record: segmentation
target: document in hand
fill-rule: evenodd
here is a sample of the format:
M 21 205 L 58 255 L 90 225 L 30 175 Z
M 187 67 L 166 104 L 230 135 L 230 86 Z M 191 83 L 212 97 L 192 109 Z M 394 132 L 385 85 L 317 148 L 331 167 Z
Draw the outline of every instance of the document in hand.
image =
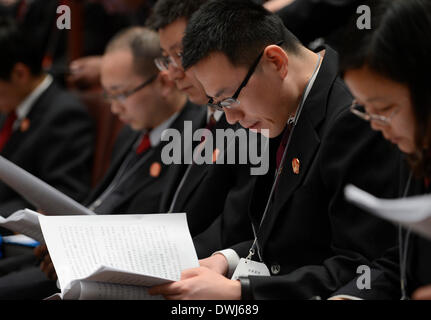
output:
M 56 271 L 61 292 L 58 296 L 63 299 L 142 299 L 155 298 L 148 295 L 146 287 L 179 280 L 182 270 L 199 266 L 193 243 L 189 232 L 185 213 L 171 214 L 111 215 L 77 216 L 39 216 L 40 224 L 47 247 Z
M 54 214 L 59 215 L 93 215 L 94 213 L 71 198 L 16 165 L 0 155 L 0 179 L 38 209 L 42 210 L 46 215 L 50 215 Z
M 380 199 L 352 185 L 348 185 L 345 189 L 345 193 L 346 199 L 356 204 L 357 206 L 393 223 L 400 224 L 407 228 L 409 228 L 427 238 L 431 239 L 431 195 L 424 195 L 395 199 Z

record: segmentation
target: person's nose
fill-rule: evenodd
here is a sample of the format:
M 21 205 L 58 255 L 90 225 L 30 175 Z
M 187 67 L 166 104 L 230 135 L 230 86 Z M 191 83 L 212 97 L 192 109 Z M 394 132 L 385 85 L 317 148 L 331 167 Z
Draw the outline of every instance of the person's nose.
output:
M 171 63 L 168 68 L 168 75 L 171 81 L 174 81 L 183 79 L 185 77 L 185 73 L 183 69 L 181 67 L 177 66 L 176 66 Z
M 111 101 L 111 112 L 116 115 L 120 113 L 123 108 L 121 104 L 121 103 L 114 99 L 114 100 Z
M 372 129 L 376 131 L 380 131 L 382 132 L 387 129 L 388 126 L 383 124 L 377 120 L 370 120 L 370 125 Z
M 240 109 L 232 108 L 224 108 L 225 116 L 226 114 L 226 119 L 228 122 L 228 123 L 232 125 L 238 122 L 244 118 L 244 114 Z

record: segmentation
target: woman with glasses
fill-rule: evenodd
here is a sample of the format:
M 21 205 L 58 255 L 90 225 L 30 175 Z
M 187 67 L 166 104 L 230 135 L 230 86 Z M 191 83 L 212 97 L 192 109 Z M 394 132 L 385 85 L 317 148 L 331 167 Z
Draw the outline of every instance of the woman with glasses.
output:
M 401 196 L 428 192 L 431 173 L 431 152 L 429 148 L 431 139 L 431 94 L 429 80 L 431 69 L 431 43 L 429 39 L 431 32 L 431 0 L 382 0 L 371 10 L 373 18 L 371 30 L 359 30 L 354 27 L 355 32 L 350 32 L 344 47 L 340 53 L 341 59 L 340 66 L 344 79 L 355 97 L 350 110 L 358 116 L 370 122 L 372 129 L 380 131 L 385 138 L 397 146 L 407 156 L 411 174 L 403 188 Z M 371 290 L 357 290 L 356 279 L 335 294 L 345 294 L 362 298 L 407 298 L 413 294 L 413 298 L 431 298 L 431 287 L 415 290 L 424 285 L 431 283 L 431 243 L 400 228 L 399 237 L 399 246 L 375 263 L 372 275 Z

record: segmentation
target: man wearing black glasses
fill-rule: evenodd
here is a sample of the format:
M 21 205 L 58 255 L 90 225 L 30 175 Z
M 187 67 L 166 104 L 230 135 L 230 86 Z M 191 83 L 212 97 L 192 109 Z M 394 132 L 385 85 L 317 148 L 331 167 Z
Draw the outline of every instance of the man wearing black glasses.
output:
M 101 82 L 104 89 L 104 95 L 111 105 L 111 110 L 121 121 L 127 125 L 120 133 L 114 150 L 110 168 L 101 182 L 90 197 L 90 203 L 89 207 L 97 213 L 105 214 L 118 213 L 157 213 L 161 198 L 165 188 L 170 182 L 166 175 L 170 167 L 165 165 L 161 157 L 161 151 L 166 142 L 161 141 L 164 129 L 176 129 L 181 132 L 187 120 L 200 123 L 205 116 L 203 111 L 197 106 L 187 102 L 187 97 L 176 88 L 174 83 L 168 79 L 167 74 L 158 70 L 153 59 L 161 55 L 157 32 L 135 26 L 119 34 L 110 41 L 102 58 L 101 69 Z M 181 171 L 186 166 L 178 166 Z
M 252 236 L 252 226 L 248 223 L 247 206 L 256 177 L 250 174 L 250 165 L 238 163 L 240 150 L 246 150 L 243 145 L 232 139 L 226 139 L 225 149 L 217 149 L 215 138 L 212 151 L 215 158 L 224 156 L 234 150 L 236 157 L 233 164 L 206 163 L 200 164 L 194 163 L 189 166 L 185 174 L 171 170 L 173 183 L 166 187 L 166 191 L 161 202 L 160 212 L 187 212 L 188 223 L 194 242 L 198 257 L 206 257 L 214 251 L 241 241 L 248 239 Z M 160 0 L 155 3 L 152 15 L 149 20 L 149 25 L 159 33 L 162 56 L 155 61 L 159 69 L 169 73 L 171 80 L 175 81 L 177 88 L 186 93 L 190 101 L 202 105 L 202 109 L 207 111 L 207 118 L 203 126 L 210 130 L 212 137 L 216 137 L 216 131 L 230 130 L 233 132 L 246 131 L 237 124 L 231 125 L 227 122 L 222 109 L 207 106 L 208 99 L 201 85 L 196 79 L 193 74 L 184 70 L 181 63 L 182 40 L 188 20 L 191 16 L 206 0 Z
M 398 191 L 399 153 L 350 112 L 352 97 L 345 85 L 338 77 L 337 53 L 327 46 L 314 53 L 306 48 L 283 25 L 281 20 L 261 7 L 244 0 L 216 0 L 203 5 L 190 20 L 184 37 L 182 61 L 185 69 L 193 73 L 203 86 L 212 106 L 223 109 L 228 121 L 257 131 L 268 130 L 270 140 L 280 141 L 274 171 L 268 173 L 271 179 L 258 178 L 256 186 L 267 183 L 271 191 L 268 196 L 254 192 L 249 213 L 254 232 L 252 239 L 221 251 L 200 262 L 201 268 L 183 271 L 181 281 L 152 288 L 151 294 L 162 294 L 169 299 L 298 299 L 325 298 L 356 274 L 359 266 L 367 265 L 371 260 L 393 245 L 396 233 L 393 227 L 344 201 L 344 187 L 348 182 L 363 187 L 382 197 L 397 197 Z

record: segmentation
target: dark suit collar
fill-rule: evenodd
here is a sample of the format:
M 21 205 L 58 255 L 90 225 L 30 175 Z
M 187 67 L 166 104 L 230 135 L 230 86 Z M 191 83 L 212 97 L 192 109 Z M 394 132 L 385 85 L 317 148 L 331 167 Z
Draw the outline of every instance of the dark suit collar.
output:
M 187 182 L 181 187 L 180 195 L 177 199 L 173 210 L 183 210 L 177 208 L 183 208 L 196 189 L 207 174 L 211 167 L 218 164 L 203 164 L 201 165 L 193 165 L 188 174 L 186 178 Z M 227 121 L 224 112 L 223 114 L 212 129 L 213 137 L 215 137 L 215 130 L 220 129 L 233 128 L 234 130 L 239 127 L 237 126 L 232 127 Z M 219 156 L 223 156 L 225 150 L 220 150 Z M 226 147 L 229 143 L 229 140 L 225 145 Z M 213 148 L 215 148 L 215 144 L 214 142 Z
M 44 117 L 49 110 L 44 110 L 51 108 L 53 103 L 52 98 L 55 94 L 57 94 L 59 89 L 58 89 L 53 81 L 41 94 L 34 102 L 31 108 L 25 118 L 29 120 L 31 125 L 37 125 L 40 119 Z M 18 145 L 27 134 L 30 134 L 31 130 L 27 131 L 22 131 L 18 122 L 17 128 L 15 128 L 9 140 L 4 147 L 1 153 L 4 157 L 8 158 L 12 154 L 15 152 L 16 148 L 15 146 Z
M 324 49 L 326 50 L 323 60 L 314 84 L 304 105 L 303 111 L 309 119 L 313 127 L 317 127 L 324 118 L 326 114 L 326 103 L 321 103 L 326 101 L 333 84 L 337 77 L 338 73 L 338 53 L 328 46 L 324 46 L 317 49 L 316 52 L 320 51 Z
M 163 148 L 168 142 L 162 141 L 158 145 L 153 147 L 144 154 L 142 159 L 137 163 L 139 167 L 136 174 L 128 178 L 133 180 L 135 175 L 139 176 L 139 179 L 133 183 L 127 193 L 122 199 L 121 203 L 118 203 L 118 206 L 127 201 L 148 184 L 152 182 L 154 178 L 150 176 L 150 168 L 153 163 L 158 162 L 162 165 L 162 171 L 167 169 L 161 160 L 161 152 Z M 205 113 L 203 109 L 201 114 L 196 114 L 197 106 L 189 102 L 187 102 L 185 106 L 179 111 L 178 115 L 169 126 L 169 129 L 175 129 L 182 132 L 184 128 L 184 121 L 190 120 L 194 120 L 194 117 L 199 116 L 205 118 Z M 111 181 L 115 175 L 121 164 L 132 149 L 134 143 L 140 134 L 136 131 L 127 141 L 119 153 L 119 158 L 113 165 L 112 170 L 109 170 L 110 176 L 107 175 L 107 180 Z M 108 186 L 105 182 L 105 188 Z M 129 183 L 125 181 L 121 183 Z
M 115 177 L 122 164 L 130 153 L 139 136 L 139 132 L 134 132 L 128 127 L 124 127 L 117 138 L 117 139 L 121 138 L 122 134 L 128 135 L 121 142 L 121 147 L 112 155 L 111 162 L 107 171 L 104 175 L 102 179 L 98 184 L 87 200 L 85 204 L 89 205 L 95 201 L 104 191 L 110 184 Z
M 285 205 L 302 182 L 314 158 L 320 144 L 320 136 L 318 132 L 318 126 L 326 118 L 327 104 L 329 94 L 338 72 L 338 57 L 334 50 L 326 46 L 326 53 L 315 82 L 304 105 L 302 113 L 292 133 L 290 144 L 288 147 L 279 182 L 269 211 L 258 234 L 259 242 L 260 245 L 264 244 L 270 234 L 276 220 Z M 297 158 L 300 163 L 300 170 L 298 175 L 294 173 L 292 167 L 292 161 Z M 289 214 L 287 211 L 282 214 Z

